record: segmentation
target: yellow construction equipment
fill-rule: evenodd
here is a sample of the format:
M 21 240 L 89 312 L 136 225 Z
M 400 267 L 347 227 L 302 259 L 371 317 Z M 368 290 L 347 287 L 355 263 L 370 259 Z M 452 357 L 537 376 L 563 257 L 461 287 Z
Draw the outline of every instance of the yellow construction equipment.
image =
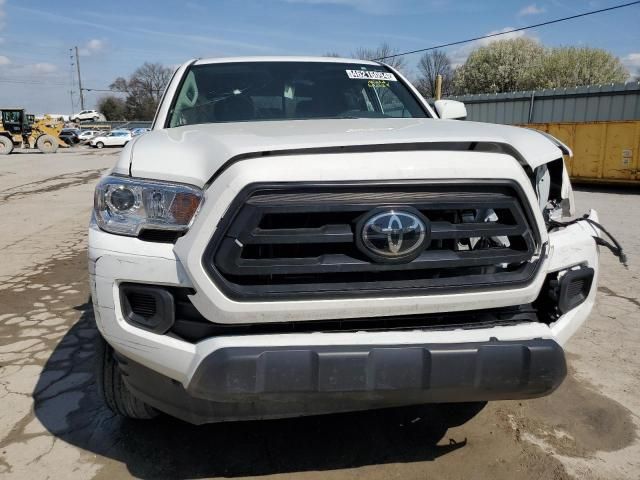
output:
M 55 153 L 58 147 L 67 147 L 66 143 L 58 137 L 63 127 L 63 123 L 50 117 L 46 116 L 42 119 L 38 120 L 32 115 L 25 114 L 24 109 L 18 108 L 0 108 L 2 120 L 0 127 L 0 155 L 9 154 L 17 147 L 32 148 L 36 148 L 45 153 Z
M 640 121 L 606 121 L 604 122 L 580 122 L 529 124 L 525 127 L 541 130 L 548 133 L 565 143 L 573 150 L 574 155 L 572 159 L 565 158 L 570 177 L 576 182 L 595 183 L 617 183 L 640 184 Z

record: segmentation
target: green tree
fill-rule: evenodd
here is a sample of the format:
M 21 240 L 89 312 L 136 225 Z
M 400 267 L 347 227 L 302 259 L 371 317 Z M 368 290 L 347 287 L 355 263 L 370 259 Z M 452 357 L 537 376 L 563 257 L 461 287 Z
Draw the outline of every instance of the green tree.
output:
M 109 87 L 113 90 L 118 91 L 126 94 L 127 120 L 152 120 L 164 89 L 170 80 L 172 73 L 171 69 L 158 63 L 151 63 L 145 62 L 142 66 L 135 70 L 128 80 L 122 77 L 118 77 Z
M 629 73 L 618 57 L 607 51 L 600 49 L 585 47 L 560 47 L 548 50 L 543 69 L 544 86 L 548 88 L 568 87 L 598 84 L 623 82 L 629 77 Z
M 538 87 L 545 55 L 545 48 L 536 41 L 525 38 L 500 40 L 474 50 L 463 65 L 456 69 L 454 76 L 453 85 L 456 93 L 492 93 L 534 89 Z
M 103 114 L 108 121 L 127 120 L 127 106 L 125 101 L 121 98 L 111 95 L 100 98 L 97 107 L 99 112 Z
M 586 47 L 565 47 L 547 48 L 532 39 L 519 38 L 497 41 L 474 50 L 463 65 L 455 70 L 452 89 L 458 94 L 473 93 L 493 93 L 550 88 L 572 87 L 576 86 L 620 82 L 625 81 L 629 75 L 626 69 L 618 57 L 604 50 Z

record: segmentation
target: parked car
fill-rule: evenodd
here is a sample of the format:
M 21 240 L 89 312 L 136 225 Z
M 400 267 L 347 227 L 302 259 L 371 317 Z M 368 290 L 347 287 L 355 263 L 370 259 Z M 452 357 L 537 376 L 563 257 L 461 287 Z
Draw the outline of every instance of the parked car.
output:
M 103 131 L 95 130 L 83 130 L 79 133 L 78 138 L 81 143 L 86 143 L 94 137 L 100 135 L 104 133 Z
M 132 138 L 131 132 L 124 130 L 114 130 L 106 134 L 101 134 L 90 139 L 89 141 L 89 145 L 96 148 L 100 149 L 106 146 L 125 146 Z
M 60 131 L 59 138 L 69 145 L 74 145 L 80 142 L 80 138 L 79 140 L 80 131 L 79 129 L 71 128 L 65 128 Z
M 457 404 L 544 396 L 556 390 L 567 374 L 563 346 L 585 321 L 593 306 L 598 286 L 597 212 L 568 221 L 576 208 L 563 156 L 572 153 L 561 141 L 537 131 L 496 124 L 465 122 L 466 108 L 460 102 L 439 100 L 433 109 L 400 72 L 375 61 L 305 57 L 191 60 L 179 68 L 168 86 L 154 122 L 157 127 L 123 150 L 115 167 L 96 187 L 94 211 L 89 231 L 89 267 L 93 306 L 102 341 L 97 354 L 99 390 L 111 410 L 127 418 L 153 418 L 160 410 L 193 423 L 294 416 L 436 402 Z
M 150 128 L 134 128 L 131 130 L 132 136 L 134 136 L 135 137 L 150 131 Z
M 84 110 L 72 116 L 71 115 L 70 120 L 74 122 L 93 121 L 100 121 L 104 119 L 104 116 L 99 112 L 95 110 Z

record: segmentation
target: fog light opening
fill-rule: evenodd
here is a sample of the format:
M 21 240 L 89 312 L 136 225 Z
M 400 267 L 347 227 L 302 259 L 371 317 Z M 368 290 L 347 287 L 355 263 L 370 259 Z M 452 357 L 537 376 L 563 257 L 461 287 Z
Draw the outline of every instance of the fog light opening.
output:
M 589 267 L 581 267 L 581 268 L 567 271 L 559 280 L 559 290 L 558 307 L 561 313 L 566 313 L 584 302 L 588 296 L 593 282 L 594 274 L 594 270 Z
M 132 284 L 122 284 L 120 288 L 121 305 L 124 318 L 129 324 L 155 333 L 162 334 L 166 333 L 173 325 L 175 321 L 175 312 L 174 299 L 172 294 L 164 288 L 152 286 L 144 286 Z

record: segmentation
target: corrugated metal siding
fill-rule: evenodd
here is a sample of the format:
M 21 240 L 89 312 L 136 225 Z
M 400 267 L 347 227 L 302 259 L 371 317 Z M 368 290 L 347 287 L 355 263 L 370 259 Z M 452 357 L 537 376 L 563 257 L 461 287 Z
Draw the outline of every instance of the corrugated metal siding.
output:
M 486 94 L 454 96 L 448 98 L 466 103 L 469 120 L 505 124 L 545 123 L 558 122 L 582 122 L 640 120 L 640 81 L 624 84 L 600 85 L 571 88 L 494 94 Z

